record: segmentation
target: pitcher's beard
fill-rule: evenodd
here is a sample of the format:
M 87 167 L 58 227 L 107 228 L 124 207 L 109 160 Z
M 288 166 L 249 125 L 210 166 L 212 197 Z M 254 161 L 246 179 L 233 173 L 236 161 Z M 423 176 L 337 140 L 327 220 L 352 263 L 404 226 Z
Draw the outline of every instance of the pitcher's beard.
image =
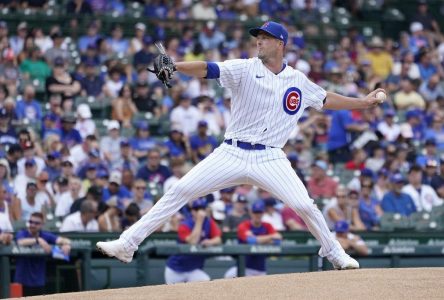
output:
M 264 55 L 259 54 L 258 57 L 263 63 L 264 64 L 268 63 L 269 59 Z

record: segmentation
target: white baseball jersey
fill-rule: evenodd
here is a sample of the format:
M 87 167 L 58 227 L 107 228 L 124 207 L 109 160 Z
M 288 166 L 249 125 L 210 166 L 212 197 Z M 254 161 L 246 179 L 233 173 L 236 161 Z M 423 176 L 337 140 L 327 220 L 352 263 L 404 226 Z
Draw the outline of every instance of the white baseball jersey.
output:
M 225 135 L 225 139 L 234 139 L 247 142 L 282 148 L 287 141 L 289 136 L 306 107 L 312 107 L 320 111 L 326 96 L 326 91 L 312 82 L 301 72 L 294 69 L 288 65 L 277 75 L 272 72 L 257 58 L 243 59 L 229 60 L 218 64 L 220 71 L 219 81 L 222 86 L 229 89 L 233 92 L 231 107 L 231 122 L 228 126 Z

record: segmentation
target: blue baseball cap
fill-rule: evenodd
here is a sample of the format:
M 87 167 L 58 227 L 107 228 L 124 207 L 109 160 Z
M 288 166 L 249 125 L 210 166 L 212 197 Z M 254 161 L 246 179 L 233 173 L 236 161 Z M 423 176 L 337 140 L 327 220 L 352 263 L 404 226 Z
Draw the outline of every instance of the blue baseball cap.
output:
M 261 200 L 255 201 L 252 205 L 251 209 L 253 213 L 263 213 L 265 210 L 265 203 Z
M 191 207 L 192 209 L 205 208 L 207 207 L 207 202 L 205 198 L 199 198 L 195 200 L 191 203 Z
M 403 175 L 399 173 L 392 175 L 390 179 L 390 182 L 393 183 L 405 183 L 405 179 Z
M 337 221 L 334 228 L 336 233 L 344 233 L 349 231 L 349 225 L 347 221 L 343 220 L 339 221 Z
M 126 147 L 130 146 L 130 143 L 128 139 L 122 139 L 120 143 L 120 146 L 125 147 Z
M 289 161 L 296 161 L 297 163 L 298 159 L 298 154 L 295 152 L 291 152 L 289 153 L 288 153 L 287 157 Z
M 57 159 L 61 158 L 61 153 L 57 151 L 55 151 L 48 153 L 47 156 L 48 159 L 52 158 L 53 159 Z
M 254 28 L 249 30 L 249 32 L 252 36 L 257 37 L 257 36 L 261 31 L 269 34 L 277 39 L 278 39 L 284 42 L 284 45 L 287 45 L 288 33 L 284 26 L 280 24 L 275 22 L 270 21 L 265 23 L 260 27 Z
M 90 156 L 98 158 L 99 156 L 100 158 L 100 153 L 98 149 L 94 148 L 90 150 L 89 153 Z

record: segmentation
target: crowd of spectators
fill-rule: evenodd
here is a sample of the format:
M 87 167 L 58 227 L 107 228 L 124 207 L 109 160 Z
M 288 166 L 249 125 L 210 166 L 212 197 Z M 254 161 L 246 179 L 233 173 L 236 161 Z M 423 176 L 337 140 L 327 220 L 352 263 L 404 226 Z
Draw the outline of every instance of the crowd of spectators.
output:
M 217 147 L 230 120 L 230 92 L 219 88 L 216 81 L 192 78 L 179 74 L 175 75 L 172 89 L 167 90 L 146 69 L 157 53 L 153 41 L 163 41 L 167 52 L 175 61 L 220 60 L 255 56 L 255 42 L 238 18 L 242 16 L 266 15 L 285 23 L 290 34 L 286 57 L 288 65 L 297 68 L 328 91 L 359 97 L 378 87 L 386 88 L 389 97 L 382 106 L 360 111 L 305 111 L 284 149 L 293 167 L 316 202 L 324 206 L 323 211 L 331 230 L 340 221 L 347 221 L 350 230 L 378 230 L 383 213 L 397 213 L 407 216 L 414 212 L 430 212 L 444 201 L 444 116 L 444 36 L 424 1 L 418 2 L 418 13 L 396 40 L 378 35 L 367 39 L 354 26 L 339 36 L 335 48 L 328 50 L 309 44 L 305 37 L 317 30 L 314 16 L 350 1 L 216 1 L 184 1 L 151 1 L 139 4 L 149 22 L 135 22 L 132 36 L 125 35 L 122 26 L 117 23 L 107 32 L 98 18 L 88 23 L 85 34 L 71 35 L 54 25 L 48 32 L 22 21 L 16 28 L 0 20 L 0 181 L 0 241 L 10 241 L 11 224 L 27 221 L 34 212 L 41 212 L 55 231 L 120 232 L 132 224 L 150 209 L 157 199 L 192 167 L 207 156 Z M 262 199 L 265 206 L 263 219 L 277 230 L 307 230 L 306 225 L 291 209 L 265 191 L 253 186 L 243 185 L 224 189 L 207 196 L 211 215 L 224 231 L 231 231 L 248 218 L 248 205 Z M 124 15 L 133 4 L 126 1 L 74 0 L 67 3 L 65 10 L 73 33 L 79 16 L 103 13 L 109 11 Z M 9 9 L 44 9 L 49 1 L 9 1 Z M 185 207 L 159 231 L 175 231 L 186 214 Z M 151 124 L 160 120 L 168 121 L 169 133 L 162 137 Z M 152 22 L 163 17 L 202 21 L 195 24 Z M 90 109 L 98 102 L 111 109 L 109 113 Z M 345 6 L 354 18 L 361 18 L 358 7 Z M 227 23 L 217 21 L 228 19 L 238 21 Z M 294 16 L 302 16 L 296 24 Z

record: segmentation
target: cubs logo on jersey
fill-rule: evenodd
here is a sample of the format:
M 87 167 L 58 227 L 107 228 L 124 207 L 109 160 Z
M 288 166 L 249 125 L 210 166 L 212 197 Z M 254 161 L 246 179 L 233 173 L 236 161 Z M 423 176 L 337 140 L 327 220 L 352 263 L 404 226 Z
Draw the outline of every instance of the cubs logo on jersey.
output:
M 301 90 L 295 87 L 290 87 L 285 93 L 283 99 L 283 105 L 284 111 L 288 114 L 292 115 L 296 114 L 299 110 L 301 106 L 302 100 L 302 95 Z

